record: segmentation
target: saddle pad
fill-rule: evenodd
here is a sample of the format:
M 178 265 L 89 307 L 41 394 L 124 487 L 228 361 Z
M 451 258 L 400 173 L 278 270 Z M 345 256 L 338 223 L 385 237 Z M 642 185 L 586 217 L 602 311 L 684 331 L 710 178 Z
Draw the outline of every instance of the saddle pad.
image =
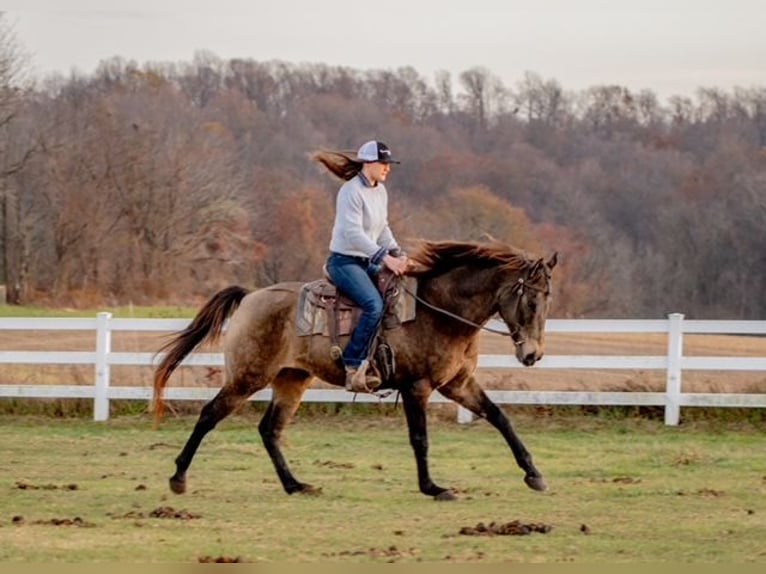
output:
M 324 279 L 320 279 L 303 285 L 300 290 L 296 310 L 296 329 L 298 336 L 321 335 L 330 337 L 327 308 L 334 306 L 337 293 L 336 287 Z M 401 323 L 409 322 L 415 319 L 415 313 L 416 303 L 413 297 L 404 291 L 405 286 L 410 292 L 415 293 L 417 288 L 417 279 L 413 277 L 405 277 L 399 287 L 400 291 L 395 304 L 395 313 Z M 348 335 L 355 325 L 362 310 L 343 296 L 336 312 L 338 316 L 338 335 Z

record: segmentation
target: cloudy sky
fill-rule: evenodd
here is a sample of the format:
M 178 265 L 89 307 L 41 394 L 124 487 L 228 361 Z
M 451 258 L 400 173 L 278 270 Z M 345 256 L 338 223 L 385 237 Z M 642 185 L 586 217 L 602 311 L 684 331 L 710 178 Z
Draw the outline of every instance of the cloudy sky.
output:
M 512 88 L 528 70 L 557 81 L 567 90 L 579 90 L 599 84 L 619 84 L 635 90 L 652 89 L 663 99 L 673 95 L 692 95 L 699 86 L 724 88 L 766 86 L 766 0 L 454 0 L 169 0 L 2 0 L 2 6 L 20 44 L 31 55 L 38 77 L 51 72 L 92 72 L 101 60 L 117 56 L 140 63 L 191 61 L 197 51 L 208 51 L 220 57 L 337 65 L 363 69 L 392 69 L 410 65 L 431 81 L 436 70 L 447 70 L 455 75 L 474 66 L 484 67 Z

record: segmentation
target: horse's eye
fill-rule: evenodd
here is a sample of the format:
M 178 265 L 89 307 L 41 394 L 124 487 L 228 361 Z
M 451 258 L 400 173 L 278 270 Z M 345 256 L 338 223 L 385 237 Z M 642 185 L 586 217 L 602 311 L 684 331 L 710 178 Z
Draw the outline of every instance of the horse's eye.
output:
M 531 312 L 534 313 L 537 311 L 537 305 L 536 301 L 532 300 L 528 302 L 528 307 Z

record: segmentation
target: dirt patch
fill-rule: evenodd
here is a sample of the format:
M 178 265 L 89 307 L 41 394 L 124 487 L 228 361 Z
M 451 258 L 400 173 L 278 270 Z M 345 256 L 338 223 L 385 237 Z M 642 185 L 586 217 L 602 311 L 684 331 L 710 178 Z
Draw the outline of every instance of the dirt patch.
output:
M 63 485 L 49 484 L 36 485 L 22 481 L 17 481 L 14 486 L 14 488 L 22 490 L 61 490 L 74 491 L 79 489 L 79 486 L 76 484 L 67 484 Z
M 708 488 L 704 488 L 691 492 L 681 490 L 676 493 L 680 496 L 692 495 L 708 497 L 720 497 L 725 495 L 724 491 Z
M 148 450 L 155 450 L 161 448 L 166 448 L 176 450 L 179 448 L 177 445 L 173 445 L 166 443 L 162 442 L 159 442 L 149 445 Z
M 626 476 L 619 476 L 611 479 L 603 478 L 595 479 L 590 479 L 590 482 L 598 483 L 628 484 L 626 485 L 638 484 L 642 482 L 641 478 L 637 478 Z
M 355 556 L 366 556 L 374 558 L 388 558 L 390 562 L 400 558 L 417 556 L 420 552 L 415 548 L 400 548 L 395 545 L 392 545 L 385 548 L 381 548 L 373 547 L 365 549 L 346 551 L 342 551 L 335 553 L 323 553 L 322 557 L 329 558 Z
M 355 468 L 354 463 L 340 463 L 328 460 L 329 461 L 325 461 L 315 460 L 312 465 L 334 469 L 351 469 Z
M 198 519 L 202 517 L 201 515 L 184 510 L 177 510 L 169 506 L 159 507 L 147 513 L 140 511 L 130 511 L 124 514 L 118 515 L 113 515 L 109 513 L 107 515 L 115 519 L 135 519 L 156 518 L 160 518 L 184 520 L 189 520 Z
M 463 535 L 480 536 L 511 535 L 515 536 L 528 535 L 536 532 L 544 534 L 549 533 L 552 529 L 551 525 L 543 523 L 526 523 L 519 520 L 515 520 L 505 523 L 489 522 L 489 524 L 479 523 L 473 527 L 467 526 L 460 529 L 459 534 Z
M 207 556 L 201 556 L 197 558 L 197 563 L 243 563 L 248 561 L 238 556 L 237 557 L 221 556 L 214 557 L 209 555 Z
M 53 518 L 45 520 L 36 520 L 28 523 L 34 525 L 57 526 L 90 527 L 94 527 L 94 524 L 85 520 L 80 517 L 76 517 L 72 518 Z M 23 516 L 17 515 L 12 518 L 12 524 L 19 526 L 27 523 Z

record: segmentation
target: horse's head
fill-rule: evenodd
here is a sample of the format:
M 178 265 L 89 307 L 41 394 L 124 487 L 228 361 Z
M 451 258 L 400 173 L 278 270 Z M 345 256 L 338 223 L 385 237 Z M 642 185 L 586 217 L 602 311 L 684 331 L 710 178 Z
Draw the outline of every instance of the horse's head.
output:
M 542 258 L 532 262 L 522 250 L 500 242 L 476 243 L 451 241 L 435 242 L 423 241 L 411 257 L 412 263 L 410 273 L 430 280 L 422 291 L 427 297 L 417 300 L 427 308 L 473 327 L 476 335 L 491 315 L 499 314 L 507 325 L 515 345 L 516 358 L 524 365 L 531 366 L 544 355 L 544 329 L 549 307 L 551 291 L 551 272 L 557 262 L 557 253 L 546 261 Z
M 557 262 L 557 253 L 547 261 L 540 259 L 529 264 L 519 272 L 515 280 L 507 283 L 499 290 L 497 300 L 497 310 L 508 327 L 515 346 L 515 354 L 518 360 L 526 366 L 533 366 L 544 355 L 544 329 L 550 303 L 551 284 L 550 282 L 551 272 Z

